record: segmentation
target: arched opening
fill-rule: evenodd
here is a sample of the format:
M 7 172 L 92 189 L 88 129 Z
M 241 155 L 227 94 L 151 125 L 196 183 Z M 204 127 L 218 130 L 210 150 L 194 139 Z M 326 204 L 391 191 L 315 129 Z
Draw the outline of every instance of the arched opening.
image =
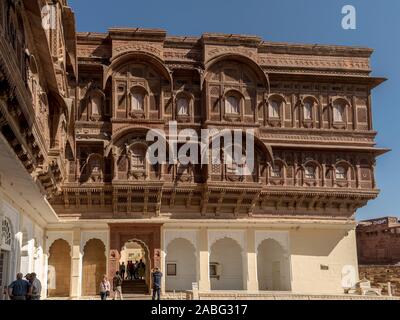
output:
M 285 97 L 278 94 L 273 94 L 275 95 L 270 96 L 268 100 L 267 110 L 266 114 L 268 121 L 269 126 L 277 127 L 281 125 L 283 120 L 284 120 L 284 113 L 287 107 L 286 106 L 286 102 Z
M 90 239 L 86 244 L 83 251 L 83 261 L 82 284 L 82 294 L 85 296 L 93 296 L 98 294 L 99 289 L 99 285 L 102 279 L 102 277 L 106 272 L 106 265 L 105 246 L 101 240 L 97 239 Z
M 290 282 L 289 261 L 285 250 L 276 240 L 270 239 L 266 239 L 259 245 L 257 255 L 257 267 L 259 290 L 278 291 L 290 291 Z
M 149 294 L 150 283 L 151 263 L 148 246 L 140 240 L 133 239 L 124 244 L 121 250 L 120 261 L 120 271 L 123 264 L 125 267 L 125 272 L 122 290 L 124 294 Z
M 166 284 L 166 291 L 177 291 L 192 290 L 192 283 L 197 282 L 196 259 L 195 249 L 193 245 L 188 239 L 178 238 L 170 242 L 167 248 L 167 252 L 165 260 L 165 266 L 166 270 L 165 274 Z
M 144 87 L 135 85 L 130 90 L 129 95 L 130 99 L 129 115 L 134 118 L 145 118 L 149 108 L 149 95 L 147 91 Z
M 104 167 L 104 157 L 101 155 L 97 153 L 92 153 L 84 160 L 86 161 L 83 166 L 80 173 L 80 182 L 83 183 L 99 183 L 103 181 L 105 168 Z
M 68 297 L 70 294 L 71 270 L 71 250 L 70 246 L 67 241 L 60 239 L 54 242 L 50 248 L 49 252 L 48 267 L 48 296 L 53 297 Z
M 13 244 L 13 233 L 11 223 L 8 219 L 2 219 L 1 225 L 0 248 L 0 299 L 3 299 L 3 288 L 9 284 L 10 284 L 12 278 L 11 271 L 12 258 Z
M 210 260 L 210 276 L 211 290 L 243 290 L 243 268 L 242 249 L 236 241 L 230 238 L 224 238 L 215 242 L 211 247 Z
M 48 96 L 49 108 L 48 125 L 50 132 L 50 147 L 52 148 L 56 148 L 60 147 L 61 130 L 62 114 L 62 109 L 57 99 L 54 94 L 50 93 Z

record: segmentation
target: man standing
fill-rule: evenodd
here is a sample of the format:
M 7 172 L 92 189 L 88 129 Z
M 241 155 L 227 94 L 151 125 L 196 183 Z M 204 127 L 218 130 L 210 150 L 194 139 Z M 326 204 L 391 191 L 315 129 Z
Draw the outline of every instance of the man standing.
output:
M 22 273 L 18 273 L 17 275 L 17 279 L 8 286 L 9 294 L 9 296 L 11 300 L 26 300 L 28 294 L 30 294 L 30 290 L 31 284 L 27 281 L 23 279 L 23 275 Z
M 152 300 L 156 300 L 156 294 L 157 296 L 157 300 L 160 300 L 161 284 L 161 280 L 163 276 L 163 274 L 161 273 L 157 267 L 155 268 L 154 269 L 152 274 L 153 280 L 153 293 Z
M 142 259 L 140 259 L 140 261 L 137 266 L 137 271 L 138 277 L 141 281 L 144 278 L 145 274 L 145 268 L 146 268 L 145 264 L 144 264 Z
M 119 272 L 120 270 L 120 275 L 123 280 L 125 279 L 126 266 L 125 265 L 123 261 L 121 265 L 120 264 L 120 268 Z
M 31 300 L 40 300 L 42 287 L 41 284 L 41 283 L 37 277 L 36 273 L 31 273 L 30 277 L 31 289 Z
M 120 275 L 118 271 L 117 270 L 116 274 L 113 279 L 113 287 L 114 295 L 113 300 L 116 300 L 118 295 L 120 300 L 123 300 L 122 291 L 122 284 L 123 280 Z

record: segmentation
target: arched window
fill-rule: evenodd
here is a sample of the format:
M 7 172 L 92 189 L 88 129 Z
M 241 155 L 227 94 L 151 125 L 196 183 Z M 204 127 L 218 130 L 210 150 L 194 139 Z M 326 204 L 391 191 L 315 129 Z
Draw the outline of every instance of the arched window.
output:
M 344 122 L 345 116 L 345 105 L 342 103 L 338 102 L 333 105 L 333 118 L 334 122 Z
M 305 167 L 305 178 L 308 179 L 316 179 L 316 168 L 313 166 L 310 165 Z
M 188 116 L 189 114 L 189 103 L 188 99 L 184 98 L 179 98 L 177 101 L 177 112 L 178 116 Z
M 282 173 L 282 166 L 278 164 L 274 164 L 272 167 L 271 172 L 271 177 L 276 178 L 281 178 L 283 174 Z
M 313 107 L 312 103 L 308 101 L 304 103 L 304 111 L 303 109 L 304 120 L 312 120 L 312 117 Z
M 237 175 L 240 173 L 239 166 L 239 165 L 232 155 L 231 156 L 228 152 L 226 155 L 226 170 L 228 175 Z
M 88 171 L 89 177 L 92 182 L 102 182 L 103 178 L 103 170 L 102 159 L 100 155 L 91 155 L 88 160 L 89 162 Z
M 236 145 L 231 145 L 224 150 L 224 162 L 226 169 L 226 174 L 229 176 L 239 176 L 241 177 L 251 175 L 251 171 L 246 160 L 246 150 L 242 146 Z
M 226 167 L 227 171 L 227 174 L 230 175 L 237 175 L 239 174 L 239 170 L 238 165 L 234 162 L 230 163 L 227 163 Z
M 141 176 L 140 177 L 145 175 L 146 171 L 146 150 L 145 146 L 140 144 L 136 144 L 128 149 L 128 153 L 130 158 L 130 173 L 137 177 Z
M 101 115 L 102 103 L 102 98 L 99 94 L 95 94 L 90 97 L 91 107 L 91 112 L 92 116 L 99 116 Z
M 131 101 L 131 111 L 134 112 L 144 112 L 144 97 L 143 93 L 137 92 L 133 92 L 131 96 L 132 96 Z
M 343 166 L 337 166 L 335 170 L 335 175 L 337 180 L 343 180 L 347 179 L 347 171 L 345 167 Z
M 11 250 L 12 238 L 12 231 L 10 222 L 7 219 L 3 219 L 2 223 L 1 236 L 1 242 L 0 244 L 2 248 L 9 250 Z
M 269 117 L 272 118 L 279 118 L 280 114 L 280 103 L 275 100 L 272 100 L 269 105 Z
M 140 149 L 137 149 L 133 151 L 132 160 L 132 164 L 131 168 L 135 171 L 144 171 L 145 167 L 145 155 L 144 150 Z
M 225 105 L 225 113 L 228 114 L 239 114 L 240 112 L 240 105 L 239 100 L 237 97 L 233 96 L 229 96 L 226 98 Z

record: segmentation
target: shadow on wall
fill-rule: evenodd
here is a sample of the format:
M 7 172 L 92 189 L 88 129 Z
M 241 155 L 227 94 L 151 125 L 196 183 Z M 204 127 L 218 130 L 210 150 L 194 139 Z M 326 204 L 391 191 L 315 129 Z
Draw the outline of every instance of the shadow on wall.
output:
M 290 236 L 291 249 L 290 253 L 294 255 L 309 256 L 329 256 L 331 253 L 344 238 L 348 236 L 348 232 L 345 230 L 331 230 L 327 229 L 321 230 L 303 230 L 301 229 L 297 231 L 291 231 Z

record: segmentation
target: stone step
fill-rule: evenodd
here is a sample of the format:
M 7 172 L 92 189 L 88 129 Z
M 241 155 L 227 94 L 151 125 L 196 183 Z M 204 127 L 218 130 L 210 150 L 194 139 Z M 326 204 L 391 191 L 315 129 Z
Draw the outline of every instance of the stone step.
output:
M 145 280 L 124 280 L 122 286 L 122 290 L 123 294 L 145 294 L 149 292 L 149 290 Z

